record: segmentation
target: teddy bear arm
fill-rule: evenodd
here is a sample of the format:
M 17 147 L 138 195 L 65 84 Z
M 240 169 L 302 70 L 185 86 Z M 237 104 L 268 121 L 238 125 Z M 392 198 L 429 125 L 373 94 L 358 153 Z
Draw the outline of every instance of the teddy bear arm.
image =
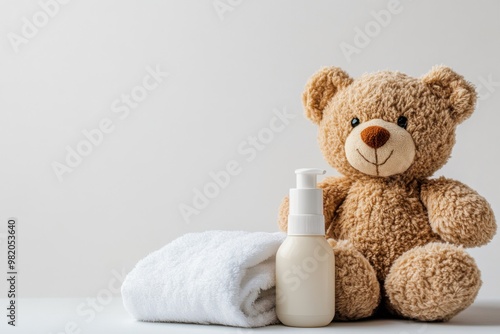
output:
M 468 247 L 474 247 L 483 245 L 489 242 L 493 237 L 496 231 L 496 224 L 494 214 L 488 202 L 474 190 L 467 186 L 457 181 L 440 177 L 442 178 L 426 181 L 421 188 L 421 197 L 422 201 L 427 208 L 429 220 L 433 231 L 440 236 L 443 240 L 451 243 Z
M 325 228 L 328 230 L 332 222 L 334 214 L 346 197 L 351 183 L 346 178 L 340 177 L 330 177 L 318 184 L 318 188 L 323 189 L 323 208 L 325 219 Z M 289 199 L 287 195 L 283 200 L 279 209 L 278 224 L 281 231 L 287 231 L 289 208 Z
M 289 199 L 287 195 L 283 200 L 280 206 L 278 216 L 278 225 L 280 229 L 280 230 L 285 232 L 287 231 L 288 223 L 289 202 Z
M 318 187 L 323 189 L 323 208 L 325 220 L 325 231 L 329 232 L 332 228 L 333 219 L 335 214 L 337 210 L 345 200 L 348 194 L 349 190 L 351 186 L 351 181 L 344 177 L 330 177 L 325 179 L 325 180 L 318 184 Z

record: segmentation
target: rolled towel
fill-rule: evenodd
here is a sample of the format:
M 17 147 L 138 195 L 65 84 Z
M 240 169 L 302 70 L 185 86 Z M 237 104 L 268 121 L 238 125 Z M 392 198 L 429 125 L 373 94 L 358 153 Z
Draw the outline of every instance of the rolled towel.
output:
M 275 233 L 232 231 L 207 231 L 207 232 L 187 234 L 175 240 L 141 260 L 127 276 L 122 286 L 122 295 L 125 308 L 134 318 L 144 321 L 175 322 L 210 324 L 218 324 L 242 327 L 260 327 L 278 322 L 275 311 L 275 255 L 286 234 L 279 232 Z

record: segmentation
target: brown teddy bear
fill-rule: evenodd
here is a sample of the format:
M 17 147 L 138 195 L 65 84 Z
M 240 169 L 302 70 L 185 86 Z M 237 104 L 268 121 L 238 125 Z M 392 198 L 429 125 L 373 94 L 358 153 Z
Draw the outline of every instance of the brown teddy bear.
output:
M 449 68 L 441 66 L 434 68 L 421 78 L 414 78 L 398 72 L 383 71 L 353 79 L 340 68 L 331 67 L 322 69 L 309 80 L 303 95 L 303 101 L 307 117 L 319 126 L 319 143 L 325 159 L 344 176 L 327 178 L 318 186 L 324 190 L 324 209 L 326 236 L 336 255 L 336 320 L 352 320 L 371 316 L 376 309 L 389 311 L 393 315 L 424 321 L 446 321 L 473 303 L 481 285 L 480 272 L 473 258 L 465 252 L 463 247 L 475 247 L 489 243 L 496 231 L 495 217 L 488 202 L 476 192 L 460 182 L 442 177 L 435 179 L 428 178 L 444 165 L 450 156 L 455 140 L 455 128 L 474 112 L 476 96 L 473 86 Z M 282 230 L 287 230 L 288 198 L 284 199 L 280 209 L 279 225 Z

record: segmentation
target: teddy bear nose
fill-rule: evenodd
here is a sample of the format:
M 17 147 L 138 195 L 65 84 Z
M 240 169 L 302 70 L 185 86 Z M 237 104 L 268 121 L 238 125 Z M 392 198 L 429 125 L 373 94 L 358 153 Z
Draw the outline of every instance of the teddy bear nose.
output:
M 379 126 L 369 126 L 361 132 L 361 138 L 366 144 L 372 148 L 376 149 L 381 147 L 389 140 L 390 136 L 390 132 L 384 128 Z

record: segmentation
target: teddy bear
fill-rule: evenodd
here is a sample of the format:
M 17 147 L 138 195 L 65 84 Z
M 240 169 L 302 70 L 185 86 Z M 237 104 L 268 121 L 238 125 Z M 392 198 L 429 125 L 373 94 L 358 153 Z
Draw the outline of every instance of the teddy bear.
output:
M 481 285 L 480 272 L 474 260 L 463 248 L 486 245 L 497 231 L 494 214 L 488 202 L 475 191 L 461 182 L 443 177 L 431 178 L 449 159 L 455 142 L 455 128 L 474 112 L 477 95 L 472 84 L 448 67 L 437 65 L 419 79 L 399 72 L 385 71 L 369 74 L 353 79 L 342 69 L 335 67 L 323 68 L 311 77 L 306 86 L 302 99 L 306 116 L 319 127 L 318 138 L 320 148 L 326 161 L 343 176 L 326 178 L 317 186 L 323 189 L 323 196 L 326 238 L 333 249 L 336 261 L 336 320 L 354 320 L 381 314 L 421 321 L 446 321 L 473 303 Z M 278 224 L 283 231 L 287 231 L 288 197 L 280 206 Z

